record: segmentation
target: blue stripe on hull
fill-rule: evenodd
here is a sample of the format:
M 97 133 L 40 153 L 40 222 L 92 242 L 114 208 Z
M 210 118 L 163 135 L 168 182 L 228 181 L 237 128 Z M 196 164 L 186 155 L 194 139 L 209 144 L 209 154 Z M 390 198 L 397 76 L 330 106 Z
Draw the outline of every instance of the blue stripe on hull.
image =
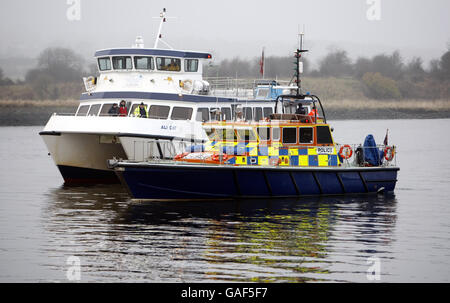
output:
M 202 169 L 179 167 L 175 168 L 171 167 L 125 167 L 123 171 L 116 171 L 128 188 L 134 198 L 139 199 L 210 199 L 244 197 L 290 197 L 308 195 L 340 195 L 338 194 L 376 192 L 382 187 L 387 191 L 394 191 L 397 175 L 397 170 L 363 170 L 365 169 L 347 171 L 343 170 L 330 171 L 312 170 L 288 170 L 282 171 L 258 169 L 253 170 L 237 169 L 226 169 L 216 168 Z

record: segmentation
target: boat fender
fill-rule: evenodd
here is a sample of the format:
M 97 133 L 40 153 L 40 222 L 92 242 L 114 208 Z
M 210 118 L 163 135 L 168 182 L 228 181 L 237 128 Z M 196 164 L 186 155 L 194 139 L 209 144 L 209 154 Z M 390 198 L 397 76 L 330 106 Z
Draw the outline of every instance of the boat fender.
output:
M 353 155 L 353 151 L 349 144 L 348 146 L 348 144 L 341 146 L 341 147 L 339 151 L 339 156 L 344 159 L 348 159 Z
M 388 161 L 392 161 L 394 157 L 395 153 L 395 149 L 393 147 L 387 146 L 384 150 L 384 158 Z

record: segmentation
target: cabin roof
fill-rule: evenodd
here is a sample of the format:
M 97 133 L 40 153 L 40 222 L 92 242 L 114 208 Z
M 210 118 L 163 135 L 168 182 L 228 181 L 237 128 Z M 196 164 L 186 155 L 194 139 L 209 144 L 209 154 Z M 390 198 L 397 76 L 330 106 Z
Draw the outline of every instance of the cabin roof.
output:
M 109 49 L 99 50 L 95 53 L 94 57 L 99 57 L 115 55 L 136 55 L 159 56 L 163 56 L 176 57 L 187 58 L 210 59 L 212 58 L 212 54 L 204 52 L 182 51 L 177 50 L 157 49 L 128 48 L 115 48 L 113 49 Z

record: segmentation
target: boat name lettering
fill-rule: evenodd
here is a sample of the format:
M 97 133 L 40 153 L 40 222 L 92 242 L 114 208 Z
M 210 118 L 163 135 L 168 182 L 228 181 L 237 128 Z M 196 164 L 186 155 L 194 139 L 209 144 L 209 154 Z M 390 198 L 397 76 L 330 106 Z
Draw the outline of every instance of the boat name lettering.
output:
M 172 131 L 176 130 L 176 126 L 170 125 L 163 125 L 162 124 L 161 129 L 168 130 L 172 130 L 170 131 L 174 130 Z

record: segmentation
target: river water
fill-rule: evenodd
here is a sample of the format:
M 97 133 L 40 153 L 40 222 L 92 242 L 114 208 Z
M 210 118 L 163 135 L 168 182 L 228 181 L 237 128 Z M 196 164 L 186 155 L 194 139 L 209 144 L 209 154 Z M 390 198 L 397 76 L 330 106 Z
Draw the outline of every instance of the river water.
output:
M 447 158 L 450 150 L 450 120 L 383 120 L 330 122 L 335 129 L 333 138 L 340 143 L 362 143 L 367 134 L 372 133 L 380 144 L 389 127 L 389 143 L 398 146 L 397 164 L 401 167 L 395 195 L 326 197 L 274 200 L 217 201 L 187 203 L 168 202 L 133 203 L 120 185 L 80 187 L 63 187 L 62 180 L 38 134 L 42 127 L 0 127 L 0 155 L 2 162 L 0 169 L 0 282 L 66 282 L 74 278 L 84 282 L 290 282 L 317 281 L 346 282 L 450 282 L 450 162 Z M 72 271 L 79 263 L 79 271 Z

